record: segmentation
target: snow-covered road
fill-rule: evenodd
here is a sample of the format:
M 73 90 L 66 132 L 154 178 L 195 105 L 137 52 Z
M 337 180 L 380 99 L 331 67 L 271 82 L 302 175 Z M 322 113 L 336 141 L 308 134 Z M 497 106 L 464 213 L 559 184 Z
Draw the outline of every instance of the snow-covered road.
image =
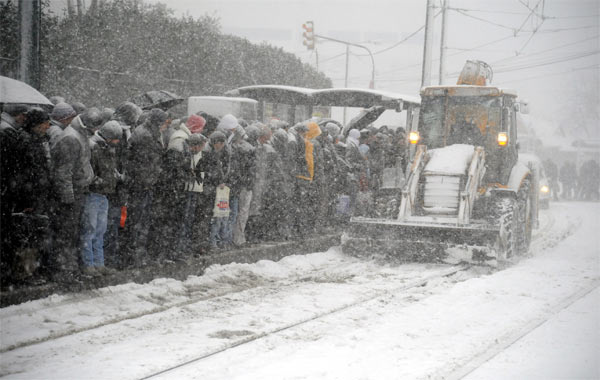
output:
M 154 377 L 164 379 L 389 379 L 460 378 L 600 284 L 599 247 L 599 205 L 592 203 L 555 204 L 542 214 L 541 227 L 532 243 L 531 256 L 502 271 L 474 268 L 464 271 L 444 265 L 405 265 L 393 266 L 346 257 L 335 247 L 326 252 L 287 257 L 278 262 L 264 261 L 254 264 L 235 264 L 210 267 L 202 277 L 190 277 L 183 282 L 163 278 L 146 285 L 128 284 L 75 295 L 58 296 L 1 309 L 1 376 L 10 379 L 139 379 L 187 363 Z M 593 377 L 598 375 L 598 364 L 590 367 Z

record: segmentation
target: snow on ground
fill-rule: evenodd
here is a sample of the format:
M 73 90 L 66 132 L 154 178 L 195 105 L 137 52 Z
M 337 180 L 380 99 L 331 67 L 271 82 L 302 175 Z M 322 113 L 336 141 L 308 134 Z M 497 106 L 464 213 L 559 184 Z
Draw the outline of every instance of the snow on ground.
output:
M 598 361 L 600 353 L 600 289 L 596 288 L 567 308 L 561 311 L 529 334 L 465 377 L 465 380 L 495 380 L 518 379 L 538 380 L 559 379 L 600 379 L 600 370 Z
M 565 337 L 573 336 L 566 330 L 554 340 L 543 332 L 545 319 L 561 319 L 556 328 L 571 328 L 583 319 L 599 321 L 597 302 L 576 303 L 571 307 L 582 312 L 560 311 L 586 293 L 596 302 L 600 280 L 598 229 L 600 205 L 588 203 L 553 204 L 542 216 L 542 227 L 532 244 L 531 256 L 502 271 L 493 272 L 477 268 L 446 278 L 433 280 L 421 287 L 404 292 L 397 289 L 419 278 L 437 273 L 448 266 L 411 264 L 396 266 L 346 257 L 336 247 L 326 252 L 287 257 L 280 261 L 212 266 L 205 275 L 182 282 L 164 278 L 145 285 L 128 284 L 75 295 L 58 296 L 1 309 L 0 375 L 8 379 L 137 379 L 186 362 L 193 362 L 155 378 L 174 379 L 412 379 L 460 377 L 492 357 L 497 357 L 470 375 L 477 379 L 504 378 L 504 372 L 515 378 L 533 378 L 537 367 L 523 364 L 518 351 L 510 356 L 522 336 L 524 343 L 540 331 L 541 336 L 521 352 L 542 357 Z M 587 357 L 599 357 L 598 336 L 585 335 L 588 344 L 565 355 L 565 360 L 544 363 L 546 373 L 598 378 L 599 364 L 586 362 Z M 322 318 L 314 317 L 327 310 L 340 310 Z M 380 296 L 354 307 L 344 307 L 375 296 Z M 216 354 L 234 343 L 241 345 Z M 239 344 L 256 337 L 262 337 L 247 344 Z M 541 324 L 533 334 L 525 333 Z M 510 346 L 504 357 L 499 353 Z

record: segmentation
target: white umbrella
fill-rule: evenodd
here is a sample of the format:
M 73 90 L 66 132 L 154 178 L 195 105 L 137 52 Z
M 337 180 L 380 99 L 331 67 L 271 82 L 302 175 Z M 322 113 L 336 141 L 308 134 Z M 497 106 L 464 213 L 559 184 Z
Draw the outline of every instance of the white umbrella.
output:
M 53 104 L 43 95 L 38 91 L 29 85 L 21 81 L 10 78 L 4 76 L 0 76 L 0 104 L 13 104 L 17 103 L 24 104 L 31 104 L 52 106 Z

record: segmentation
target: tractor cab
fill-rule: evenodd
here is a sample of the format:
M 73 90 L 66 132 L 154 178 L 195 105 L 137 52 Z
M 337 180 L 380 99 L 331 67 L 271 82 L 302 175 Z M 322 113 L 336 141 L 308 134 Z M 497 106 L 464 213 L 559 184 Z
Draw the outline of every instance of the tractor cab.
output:
M 418 126 L 411 139 L 411 143 L 424 145 L 429 149 L 434 149 L 456 144 L 466 144 L 484 148 L 486 159 L 486 182 L 507 184 L 511 169 L 517 160 L 516 129 L 516 111 L 518 103 L 514 92 L 493 87 L 462 85 L 456 86 L 440 86 L 424 88 L 421 94 L 422 101 Z

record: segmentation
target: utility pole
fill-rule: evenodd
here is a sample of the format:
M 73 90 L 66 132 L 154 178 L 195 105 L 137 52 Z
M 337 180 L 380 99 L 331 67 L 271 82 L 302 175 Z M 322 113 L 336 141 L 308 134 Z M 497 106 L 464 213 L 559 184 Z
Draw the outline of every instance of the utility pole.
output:
M 424 50 L 423 58 L 422 77 L 422 81 L 421 86 L 429 86 L 431 83 L 432 50 L 433 44 L 434 15 L 433 10 L 433 0 L 427 0 L 426 21 L 425 31 Z
M 19 76 L 20 80 L 28 84 L 37 89 L 40 89 L 40 45 L 39 41 L 41 18 L 41 0 L 19 0 L 19 6 L 20 32 L 20 49 Z
M 75 9 L 73 4 L 73 0 L 67 0 L 67 8 L 69 17 L 71 17 L 71 18 L 75 16 Z
M 443 0 L 442 7 L 442 17 L 441 32 L 440 55 L 439 80 L 439 85 L 444 85 L 445 73 L 446 45 L 447 37 L 447 12 L 449 5 L 449 0 Z
M 346 57 L 345 74 L 345 78 L 344 87 L 347 88 L 348 86 L 348 82 L 349 62 L 349 55 L 350 49 L 349 45 L 346 45 Z M 348 108 L 344 107 L 343 114 L 343 125 L 346 125 L 347 109 Z

